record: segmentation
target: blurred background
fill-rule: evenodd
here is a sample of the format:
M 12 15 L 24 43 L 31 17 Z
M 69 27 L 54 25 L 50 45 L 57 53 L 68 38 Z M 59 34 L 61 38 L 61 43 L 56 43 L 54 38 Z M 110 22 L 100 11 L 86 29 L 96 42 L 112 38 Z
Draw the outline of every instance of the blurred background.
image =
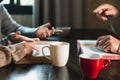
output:
M 95 14 L 93 14 L 93 10 L 98 6 L 101 4 L 105 3 L 109 3 L 115 5 L 120 6 L 120 1 L 118 0 L 5 0 L 1 3 L 5 4 L 5 6 L 8 10 L 9 12 L 16 21 L 21 24 L 25 26 L 36 27 L 45 23 L 50 22 L 51 22 L 52 25 L 56 27 L 59 26 L 69 26 L 72 28 L 70 29 L 84 30 L 88 29 L 97 30 L 101 29 L 102 30 L 106 30 L 111 31 L 111 30 L 108 26 L 107 22 L 105 22 L 97 18 Z M 119 32 L 120 21 L 120 17 L 118 14 L 118 16 L 112 19 L 112 23 L 115 27 L 115 28 L 119 34 L 120 30 Z

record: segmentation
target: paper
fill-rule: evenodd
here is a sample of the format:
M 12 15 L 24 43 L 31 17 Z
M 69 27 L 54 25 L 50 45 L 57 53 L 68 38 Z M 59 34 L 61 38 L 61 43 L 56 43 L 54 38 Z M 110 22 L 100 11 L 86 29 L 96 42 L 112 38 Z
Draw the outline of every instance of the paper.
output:
M 112 60 L 120 60 L 120 55 L 116 54 L 108 53 L 103 51 L 100 47 L 98 47 L 94 46 L 96 45 L 97 40 L 77 40 L 77 48 L 79 52 L 83 53 L 87 53 L 88 54 L 93 53 L 102 55 L 103 57 L 110 58 Z M 81 51 L 79 51 L 79 50 L 80 50 Z
M 39 57 L 44 56 L 42 53 L 42 48 L 46 46 L 50 47 L 49 46 L 51 45 L 47 44 L 36 44 L 35 46 L 39 48 L 39 52 L 37 52 L 34 50 L 32 55 L 35 57 Z M 46 56 L 50 56 L 50 51 L 47 47 L 43 49 Z
M 39 42 L 30 43 L 32 44 L 39 48 L 39 52 L 36 52 L 34 49 L 33 52 L 32 56 L 35 57 L 43 57 L 42 50 L 42 48 L 46 46 L 50 46 L 50 43 L 53 42 L 60 42 L 58 41 L 37 41 Z M 47 47 L 46 49 L 45 47 L 44 52 L 46 56 L 50 56 L 50 51 Z
M 81 41 L 77 41 L 81 43 L 82 48 L 83 52 L 88 53 L 93 53 L 100 54 L 103 55 L 101 54 L 107 55 L 111 55 L 109 52 L 109 54 L 105 52 L 101 49 L 100 48 L 95 46 L 96 42 L 96 40 L 79 40 Z

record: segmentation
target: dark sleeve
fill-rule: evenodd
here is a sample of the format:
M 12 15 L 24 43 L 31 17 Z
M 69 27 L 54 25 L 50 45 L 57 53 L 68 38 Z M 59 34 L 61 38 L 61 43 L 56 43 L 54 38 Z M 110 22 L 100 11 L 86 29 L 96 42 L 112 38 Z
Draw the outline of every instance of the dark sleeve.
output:
M 1 29 L 2 34 L 6 35 L 11 33 L 12 32 L 21 31 L 22 35 L 29 37 L 36 37 L 35 33 L 38 28 L 30 28 L 26 26 L 23 26 L 17 23 L 15 23 L 17 22 L 13 20 L 13 19 L 4 6 L 5 5 L 0 4 L 0 14 L 2 19 L 1 23 L 1 27 L 2 31 Z
M 18 43 L 20 42 L 16 40 L 10 35 L 12 34 L 9 34 L 5 37 L 0 39 L 0 45 L 1 45 L 5 46 L 17 43 Z
M 120 18 L 120 0 L 107 0 L 107 3 L 112 5 L 116 7 L 119 11 L 119 15 L 118 13 L 117 18 L 119 16 Z
M 1 38 L 0 41 L 0 45 L 6 46 L 12 44 L 12 41 L 9 40 L 8 37 L 4 37 L 6 38 Z
M 18 43 L 20 42 L 16 40 L 12 37 L 11 37 L 10 33 L 9 35 L 5 37 L 0 39 L 0 45 L 7 46 L 13 44 Z
M 13 62 L 15 63 L 20 60 L 25 56 L 24 48 L 22 44 L 18 43 L 20 44 L 16 44 L 7 46 L 0 46 L 0 67 L 3 67 Z

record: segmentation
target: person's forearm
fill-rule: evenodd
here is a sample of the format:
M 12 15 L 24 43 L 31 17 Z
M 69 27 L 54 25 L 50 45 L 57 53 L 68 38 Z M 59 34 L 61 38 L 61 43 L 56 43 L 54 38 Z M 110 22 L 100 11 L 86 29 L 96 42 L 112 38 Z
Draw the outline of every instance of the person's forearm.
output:
M 3 35 L 7 35 L 11 33 L 12 32 L 21 31 L 22 35 L 33 38 L 34 37 L 36 37 L 35 33 L 37 29 L 38 28 L 30 28 L 26 26 L 23 26 L 19 24 L 14 20 L 13 19 L 6 9 L 1 3 L 0 5 L 0 15 L 2 16 L 2 20 L 1 18 L 2 23 L 0 24 L 2 29 L 2 31 L 1 31 Z
M 0 41 L 0 45 L 5 46 L 6 46 L 13 44 L 18 43 L 20 42 L 16 40 L 10 35 L 12 34 L 8 34 L 5 38 L 1 38 Z
M 22 44 L 16 44 L 14 45 L 4 46 L 0 46 L 0 67 L 3 67 L 13 62 L 14 62 L 14 63 L 19 61 L 20 60 L 26 55 L 24 51 L 24 46 L 23 48 Z
M 22 27 L 23 26 L 19 27 L 17 31 L 20 31 L 21 32 L 21 36 L 22 35 L 32 38 L 36 37 L 36 33 L 35 35 L 37 29 L 39 28 L 34 28 Z
M 24 57 L 25 57 L 26 53 L 25 53 L 23 44 L 22 43 L 18 43 L 16 44 L 7 46 L 11 49 L 12 58 L 14 62 L 18 62 L 20 60 Z

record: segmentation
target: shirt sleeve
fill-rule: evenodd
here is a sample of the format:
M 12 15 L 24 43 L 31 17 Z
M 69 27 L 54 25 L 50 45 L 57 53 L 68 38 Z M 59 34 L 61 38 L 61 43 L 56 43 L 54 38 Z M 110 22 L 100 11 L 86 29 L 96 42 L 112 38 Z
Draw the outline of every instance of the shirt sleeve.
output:
M 2 18 L 1 21 L 1 27 L 2 31 L 1 29 L 2 34 L 7 35 L 11 33 L 12 32 L 20 31 L 22 35 L 29 37 L 32 37 L 30 38 L 35 37 L 36 37 L 35 31 L 36 32 L 38 28 L 31 28 L 27 26 L 23 26 L 19 24 L 14 20 L 13 19 L 10 14 L 9 14 L 7 10 L 4 6 L 4 4 L 3 6 L 0 2 L 0 17 Z
M 3 37 L 5 38 L 1 38 L 0 41 L 0 45 L 1 45 L 5 46 L 10 45 L 14 43 L 7 38 L 9 37 Z
M 7 46 L 0 46 L 0 67 L 3 67 L 13 62 L 14 63 L 22 59 L 26 54 L 25 54 L 23 45 L 19 43 L 20 44 L 16 44 Z

